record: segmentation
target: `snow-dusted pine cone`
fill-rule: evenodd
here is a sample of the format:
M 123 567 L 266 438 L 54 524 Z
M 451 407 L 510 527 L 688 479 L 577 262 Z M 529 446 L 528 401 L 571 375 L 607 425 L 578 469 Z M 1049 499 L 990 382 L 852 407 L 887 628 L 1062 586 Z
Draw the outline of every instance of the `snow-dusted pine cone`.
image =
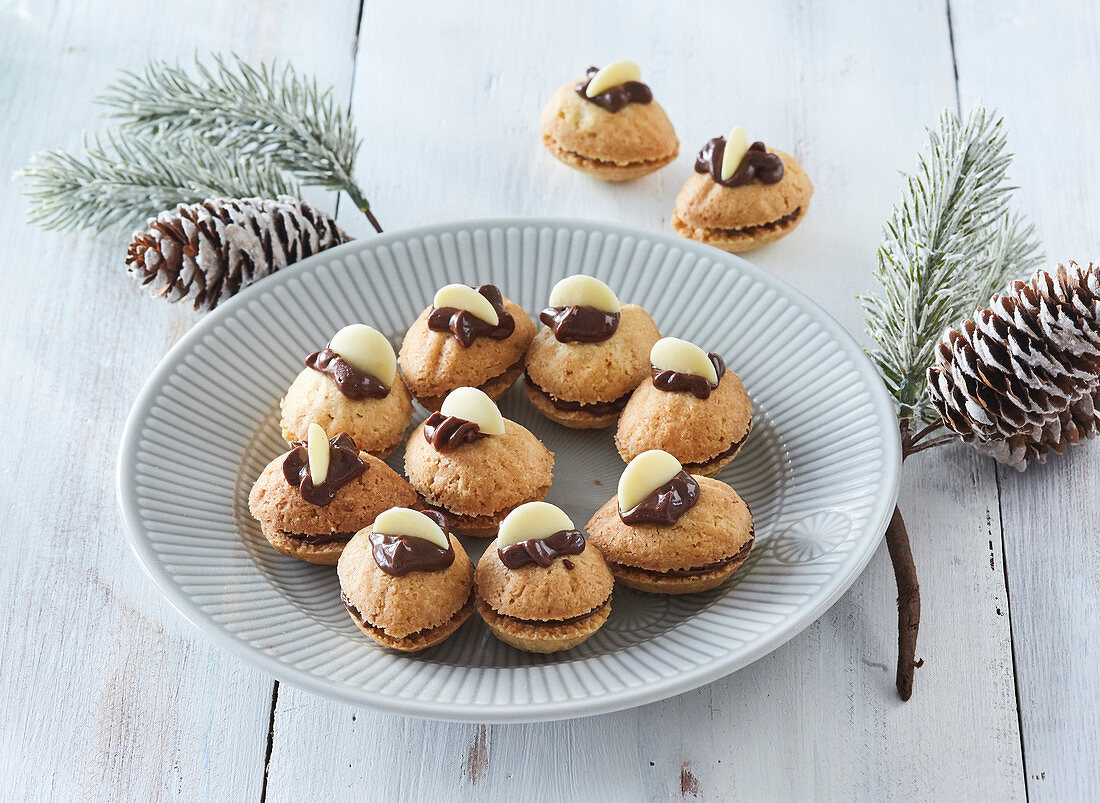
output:
M 936 359 L 928 373 L 929 395 L 946 425 L 996 459 L 1022 470 L 1032 460 L 1043 462 L 1050 451 L 1064 452 L 1067 445 L 1095 436 L 1100 428 L 1100 264 L 1083 268 L 1072 262 L 1052 273 L 1040 269 L 1028 282 L 1016 281 L 1005 294 L 992 296 L 988 309 L 980 309 L 957 329 L 948 331 L 937 348 Z
M 307 203 L 287 195 L 274 200 L 256 198 L 207 200 L 199 204 L 181 205 L 148 221 L 147 230 L 135 233 L 129 246 L 126 262 L 130 273 L 146 284 L 156 281 L 155 294 L 173 301 L 191 298 L 196 309 L 210 310 L 251 283 L 303 258 L 351 240 L 330 216 Z

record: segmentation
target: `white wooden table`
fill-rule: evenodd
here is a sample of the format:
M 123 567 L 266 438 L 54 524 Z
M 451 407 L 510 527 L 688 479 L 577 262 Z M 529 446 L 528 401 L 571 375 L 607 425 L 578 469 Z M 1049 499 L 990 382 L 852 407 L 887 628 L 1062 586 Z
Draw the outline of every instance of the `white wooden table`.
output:
M 1100 445 L 1082 448 L 1019 476 L 960 446 L 923 454 L 908 463 L 901 497 L 924 590 L 915 696 L 905 705 L 894 694 L 895 592 L 885 546 L 838 605 L 784 647 L 734 676 L 670 700 L 619 714 L 542 725 L 485 727 L 405 719 L 336 704 L 264 677 L 214 648 L 161 599 L 126 547 L 113 489 L 116 448 L 127 409 L 160 356 L 198 319 L 189 309 L 149 299 L 123 274 L 124 242 L 42 232 L 21 222 L 27 206 L 13 181 L 0 192 L 0 401 L 6 457 L 0 466 L 3 555 L 0 577 L 0 799 L 426 800 L 857 799 L 914 798 L 1074 800 L 1100 796 Z M 349 99 L 365 140 L 358 171 L 385 228 L 487 215 L 546 214 L 606 219 L 665 231 L 672 202 L 700 144 L 735 123 L 800 157 L 818 188 L 807 220 L 792 237 L 749 257 L 809 293 L 855 334 L 862 330 L 857 294 L 868 289 L 880 227 L 939 109 L 968 109 L 980 98 L 1008 117 L 1022 208 L 1038 223 L 1050 260 L 1100 258 L 1100 112 L 1100 15 L 1088 0 L 799 3 L 538 2 L 363 4 L 358 0 L 155 3 L 144 0 L 0 0 L 0 175 L 9 176 L 39 147 L 78 147 L 81 129 L 97 126 L 90 97 L 121 68 L 210 51 L 235 51 L 252 60 L 287 57 Z M 542 151 L 537 132 L 539 109 L 556 87 L 588 66 L 623 57 L 637 59 L 677 128 L 682 150 L 677 164 L 630 186 L 604 186 L 563 168 Z M 339 218 L 354 235 L 369 236 L 368 225 L 344 202 Z M 331 209 L 335 196 L 312 196 Z

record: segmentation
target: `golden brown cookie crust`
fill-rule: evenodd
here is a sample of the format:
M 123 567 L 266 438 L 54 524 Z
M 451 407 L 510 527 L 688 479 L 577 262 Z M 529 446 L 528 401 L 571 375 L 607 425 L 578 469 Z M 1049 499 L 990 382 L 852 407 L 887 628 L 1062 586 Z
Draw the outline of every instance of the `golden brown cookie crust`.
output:
M 589 542 L 581 553 L 567 557 L 575 568 L 567 569 L 562 559 L 557 559 L 548 567 L 529 565 L 509 570 L 500 560 L 495 539 L 486 548 L 474 572 L 478 596 L 499 614 L 519 619 L 543 621 L 561 620 L 583 615 L 597 608 L 610 596 L 613 586 L 613 578 L 599 549 Z
M 559 399 L 587 404 L 615 401 L 636 388 L 650 373 L 649 355 L 653 345 L 661 337 L 656 325 L 645 310 L 633 304 L 625 304 L 621 307 L 618 327 L 612 337 L 597 343 L 560 343 L 549 327 L 544 327 L 532 340 L 526 357 L 527 375 L 543 390 Z
M 475 607 L 475 597 L 472 591 L 466 603 L 448 622 L 433 628 L 418 632 L 400 639 L 388 635 L 383 631 L 361 622 L 349 611 L 349 615 L 360 631 L 383 646 L 398 651 L 410 653 L 418 652 L 439 644 L 451 636 L 463 624 L 468 620 Z
M 556 626 L 542 626 L 526 624 L 500 615 L 482 598 L 477 597 L 477 610 L 496 638 L 513 647 L 530 652 L 546 654 L 570 649 L 585 641 L 603 626 L 610 614 L 611 604 L 610 597 L 602 608 L 591 616 L 580 621 Z
M 343 395 L 329 377 L 310 368 L 306 368 L 296 378 L 281 401 L 282 418 L 280 424 L 283 438 L 289 443 L 305 442 L 309 423 L 318 423 L 330 438 L 342 433 L 350 435 L 360 449 L 380 458 L 387 456 L 399 445 L 409 425 L 412 413 L 411 397 L 400 375 L 396 374 L 388 395 L 381 399 L 352 400 Z
M 550 420 L 561 425 L 575 429 L 596 429 L 609 427 L 618 420 L 620 412 L 614 412 L 599 416 L 593 415 L 582 410 L 563 410 L 555 406 L 545 394 L 525 382 L 524 388 L 528 398 L 536 409 Z
M 710 478 L 694 475 L 701 488 L 697 503 L 672 526 L 642 525 L 626 525 L 619 516 L 617 495 L 613 497 L 596 512 L 586 525 L 590 542 L 599 548 L 609 563 L 654 572 L 663 572 L 708 566 L 736 554 L 754 538 L 752 516 L 748 506 L 730 486 Z M 720 567 L 700 577 L 721 574 L 727 567 Z
M 384 462 L 364 452 L 360 452 L 360 457 L 370 467 L 361 476 L 339 490 L 332 502 L 325 506 L 316 506 L 304 501 L 298 488 L 287 483 L 282 471 L 282 463 L 288 453 L 279 456 L 269 463 L 255 483 L 249 495 L 249 511 L 264 527 L 274 531 L 309 535 L 356 532 L 372 523 L 379 513 L 393 506 L 409 507 L 418 500 L 414 489 Z
M 503 375 L 521 361 L 535 333 L 535 324 L 522 309 L 508 298 L 503 298 L 504 309 L 515 319 L 515 329 L 509 337 L 500 341 L 485 337 L 478 338 L 465 348 L 450 332 L 435 332 L 428 328 L 428 320 L 432 307 L 425 309 L 411 326 L 404 339 L 399 354 L 399 362 L 404 380 L 410 391 L 418 399 L 445 396 L 449 391 L 462 386 L 478 387 Z
M 502 374 L 489 380 L 478 387 L 495 402 L 514 384 L 522 373 L 524 368 L 523 360 L 521 359 Z M 443 395 L 417 398 L 420 404 L 433 413 L 439 410 L 447 395 Z
M 448 537 L 456 558 L 451 566 L 439 571 L 410 573 L 397 577 L 384 573 L 374 559 L 369 538 L 370 529 L 366 528 L 358 533 L 345 548 L 337 569 L 341 590 L 350 604 L 360 612 L 365 623 L 391 639 L 403 639 L 424 630 L 437 628 L 452 621 L 456 614 L 468 603 L 473 581 L 473 566 L 461 544 L 453 534 Z
M 302 540 L 290 536 L 285 532 L 269 525 L 261 524 L 261 531 L 271 546 L 277 551 L 292 558 L 320 565 L 335 565 L 346 545 L 343 541 L 324 544 L 310 544 Z
M 649 377 L 634 391 L 620 417 L 615 437 L 616 446 L 624 461 L 629 462 L 640 453 L 652 449 L 668 451 L 684 465 L 705 463 L 725 451 L 750 431 L 752 411 L 751 401 L 738 376 L 727 369 L 716 389 L 705 400 L 699 399 L 689 392 L 668 392 L 657 389 Z M 703 471 L 718 470 L 708 466 Z
M 777 154 L 783 160 L 785 171 L 783 179 L 772 185 L 756 181 L 739 187 L 725 187 L 713 181 L 709 173 L 692 173 L 677 196 L 671 223 L 677 234 L 733 252 L 759 247 L 782 237 L 797 227 L 805 216 L 813 191 L 813 184 L 795 159 L 782 151 L 768 148 L 769 152 Z M 793 219 L 780 221 L 798 212 Z
M 686 577 L 660 577 L 641 570 L 619 564 L 609 563 L 611 570 L 617 581 L 636 590 L 648 593 L 673 594 L 677 595 L 703 592 L 717 587 L 729 579 L 748 557 L 734 562 L 708 573 Z
M 537 497 L 542 498 L 551 485 L 553 470 L 553 454 L 529 430 L 506 418 L 504 435 L 486 437 L 463 445 L 455 449 L 439 452 L 424 438 L 422 422 L 411 434 L 405 452 L 405 472 L 412 486 L 430 504 L 464 516 L 485 516 L 490 517 Z
M 637 178 L 653 172 L 676 158 L 679 144 L 673 127 L 662 107 L 655 101 L 645 104 L 630 103 L 614 114 L 582 98 L 574 90 L 581 78 L 566 84 L 557 91 L 544 108 L 541 115 L 542 140 L 550 152 L 565 164 L 599 178 L 615 181 Z

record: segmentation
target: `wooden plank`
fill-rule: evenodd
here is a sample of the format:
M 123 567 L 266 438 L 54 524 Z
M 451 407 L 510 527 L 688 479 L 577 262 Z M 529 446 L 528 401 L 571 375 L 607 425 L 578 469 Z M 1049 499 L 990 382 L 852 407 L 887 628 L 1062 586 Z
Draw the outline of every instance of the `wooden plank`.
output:
M 701 143 L 735 124 L 800 156 L 818 187 L 807 221 L 790 239 L 750 256 L 816 297 L 854 332 L 861 328 L 855 295 L 868 289 L 879 229 L 900 189 L 895 170 L 911 168 L 926 125 L 956 100 L 946 15 L 942 3 L 833 5 L 827 14 L 800 6 L 740 3 L 691 8 L 653 2 L 598 6 L 573 0 L 536 13 L 518 4 L 479 7 L 432 4 L 367 6 L 356 78 L 354 110 L 368 140 L 360 164 L 379 216 L 388 228 L 483 215 L 537 214 L 570 215 L 667 230 L 668 211 Z M 484 727 L 404 719 L 334 704 L 286 686 L 280 687 L 268 788 L 270 800 L 293 800 L 301 793 L 300 779 L 323 764 L 329 771 L 312 775 L 314 796 L 342 800 L 369 794 L 385 799 L 731 799 L 884 798 L 905 796 L 1020 799 L 1023 792 L 994 476 L 991 466 L 961 448 L 922 456 L 907 467 L 902 499 L 924 588 L 924 620 L 916 696 L 903 706 L 894 695 L 895 589 L 884 547 L 852 589 L 829 613 L 786 646 L 741 672 L 697 691 L 633 711 L 561 723 Z M 624 186 L 602 185 L 557 165 L 540 147 L 537 111 L 553 90 L 589 65 L 621 57 L 635 58 L 680 132 L 681 157 L 658 175 Z
M 23 225 L 26 203 L 9 183 L 0 197 L 0 337 L 7 360 L 0 396 L 7 456 L 0 477 L 7 559 L 0 563 L 0 696 L 5 702 L 0 733 L 0 777 L 4 799 L 258 799 L 263 781 L 272 681 L 216 649 L 162 600 L 126 547 L 114 494 L 116 451 L 125 415 L 138 390 L 166 349 L 198 318 L 186 309 L 147 298 L 123 272 L 125 242 L 43 232 Z M 349 92 L 357 2 L 346 0 L 310 4 L 259 0 L 237 3 L 166 4 L 121 0 L 111 3 L 4 4 L 0 11 L 1 94 L 7 126 L 0 140 L 0 175 L 9 176 L 38 148 L 79 146 L 81 129 L 97 125 L 89 98 L 122 67 L 140 67 L 149 56 L 187 59 L 212 48 L 256 58 L 282 55 Z
M 999 469 L 1015 653 L 1028 789 L 1032 800 L 1080 800 L 1093 798 L 1100 783 L 1100 699 L 1100 642 L 1095 625 L 1100 616 L 1100 576 L 1096 569 L 1100 523 L 1100 447 L 1093 442 L 1024 472 Z M 1096 103 L 1096 76 L 1100 74 L 1100 13 L 1093 3 L 1066 1 L 1038 6 L 1021 2 L 1000 3 L 995 14 L 980 2 L 951 0 L 963 108 L 980 99 L 1002 112 L 1010 127 L 1010 148 L 1018 154 L 1011 173 L 1022 205 L 1038 225 L 1051 266 L 1060 261 L 1096 259 L 1100 233 L 1100 164 L 1095 155 L 1100 137 L 1100 115 Z

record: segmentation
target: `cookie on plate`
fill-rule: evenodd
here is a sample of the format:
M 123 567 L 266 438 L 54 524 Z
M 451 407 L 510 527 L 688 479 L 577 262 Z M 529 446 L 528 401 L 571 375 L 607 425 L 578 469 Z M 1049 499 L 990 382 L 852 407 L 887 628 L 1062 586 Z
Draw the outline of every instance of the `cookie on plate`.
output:
M 708 141 L 697 157 L 694 174 L 687 180 L 677 197 L 670 221 L 677 234 L 731 252 L 740 252 L 757 248 L 784 237 L 796 228 L 805 216 L 813 190 L 813 185 L 798 162 L 787 153 L 768 148 L 760 141 L 750 144 L 743 128 L 737 126 L 727 138 L 718 137 Z
M 640 69 L 632 61 L 618 61 L 599 69 L 590 66 L 585 78 L 570 82 L 557 91 L 542 111 L 541 128 L 543 143 L 553 156 L 568 166 L 600 179 L 615 182 L 635 179 L 649 174 L 672 162 L 678 154 L 678 140 L 672 125 L 661 106 L 655 101 L 648 86 L 640 81 Z
M 477 387 L 495 401 L 511 386 L 523 371 L 523 357 L 535 333 L 535 325 L 520 307 L 502 295 L 497 287 L 487 284 L 476 287 L 453 284 L 441 288 L 434 297 L 432 306 L 423 311 L 407 332 L 400 349 L 399 360 L 405 382 L 416 399 L 428 410 L 438 410 L 446 394 L 458 387 Z
M 281 428 L 283 437 L 288 443 L 305 442 L 309 423 L 317 423 L 332 437 L 340 433 L 348 434 L 360 449 L 383 459 L 391 454 L 400 443 L 409 425 L 412 413 L 412 402 L 408 391 L 396 368 L 396 356 L 390 342 L 374 328 L 361 324 L 352 324 L 336 333 L 325 348 L 309 355 L 305 361 L 306 368 L 298 375 L 281 401 Z
M 396 506 L 380 513 L 371 526 L 358 532 L 344 549 L 337 567 L 343 604 L 361 632 L 384 646 L 404 652 L 416 652 L 438 644 L 450 636 L 468 619 L 474 608 L 472 585 L 473 567 L 459 540 L 447 531 L 443 516 L 433 511 L 421 512 Z
M 548 502 L 534 502 L 518 507 L 502 521 L 498 538 L 487 547 L 478 564 L 475 574 L 477 610 L 497 638 L 518 649 L 539 653 L 551 653 L 575 647 L 593 635 L 607 620 L 610 613 L 613 578 L 599 550 L 591 545 L 563 511 Z
M 752 403 L 738 376 L 727 369 L 721 357 L 714 353 L 704 353 L 697 345 L 675 338 L 663 338 L 654 345 L 650 355 L 651 368 L 650 375 L 631 396 L 621 415 L 615 437 L 616 446 L 623 459 L 628 463 L 641 453 L 653 449 L 665 450 L 675 456 L 689 473 L 713 476 L 736 457 L 752 429 Z
M 727 581 L 748 557 L 754 542 L 753 518 L 747 505 L 731 487 L 714 479 L 687 473 L 673 456 L 658 449 L 641 454 L 626 467 L 619 481 L 618 492 L 588 522 L 589 541 L 600 549 L 617 581 L 646 593 L 683 594 L 709 590 Z
M 343 433 L 329 439 L 319 424 L 309 426 L 306 443 L 293 444 L 291 450 L 271 461 L 254 484 L 249 496 L 249 511 L 260 523 L 263 534 L 276 550 L 291 557 L 317 564 L 336 564 L 344 547 L 360 529 L 370 524 L 380 512 L 394 506 L 409 506 L 417 502 L 416 492 L 395 472 L 381 460 L 359 450 L 351 437 Z
M 523 503 L 543 499 L 551 487 L 554 455 L 530 432 L 519 424 L 503 418 L 496 406 L 485 393 L 475 388 L 457 388 L 446 397 L 439 412 L 434 413 L 415 429 L 406 446 L 405 471 L 410 482 L 428 506 L 444 514 L 451 529 L 468 535 L 492 537 L 507 514 Z
M 617 420 L 631 393 L 649 375 L 649 350 L 660 337 L 657 327 L 644 308 L 630 304 L 621 304 L 607 284 L 590 276 L 574 275 L 559 281 L 550 293 L 549 306 L 539 317 L 547 325 L 534 338 L 527 353 L 525 381 L 527 395 L 536 408 L 548 418 L 562 425 L 579 429 L 608 427 Z

